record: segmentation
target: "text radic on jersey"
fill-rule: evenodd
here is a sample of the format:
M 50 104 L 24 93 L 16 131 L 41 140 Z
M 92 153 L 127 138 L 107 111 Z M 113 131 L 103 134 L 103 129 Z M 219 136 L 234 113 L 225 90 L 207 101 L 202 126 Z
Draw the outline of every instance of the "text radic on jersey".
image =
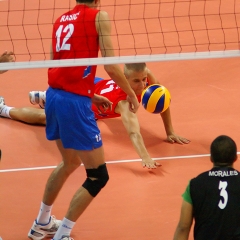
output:
M 60 22 L 71 21 L 72 20 L 76 20 L 78 17 L 80 13 L 79 11 L 78 13 L 69 15 L 63 15 L 60 20 Z

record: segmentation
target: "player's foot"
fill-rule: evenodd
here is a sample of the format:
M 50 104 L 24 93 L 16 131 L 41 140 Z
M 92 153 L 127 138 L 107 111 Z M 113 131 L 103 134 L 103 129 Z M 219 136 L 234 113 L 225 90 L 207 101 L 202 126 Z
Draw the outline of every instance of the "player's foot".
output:
M 34 105 L 39 104 L 39 105 L 41 108 L 45 108 L 46 95 L 46 91 L 30 91 L 29 93 L 29 97 L 30 103 Z
M 3 97 L 1 95 L 0 97 L 0 117 L 2 117 L 1 114 L 5 105 L 5 101 Z
M 75 240 L 69 236 L 64 236 L 66 235 L 62 236 L 60 240 Z M 52 240 L 54 240 L 53 238 Z
M 53 236 L 56 232 L 58 230 L 59 226 L 61 223 L 61 221 L 56 219 L 55 216 L 51 216 L 50 219 L 49 223 L 44 225 L 40 224 L 37 223 L 35 219 L 31 229 L 30 230 L 28 234 L 28 237 L 33 240 L 40 240 L 46 237 L 47 236 Z
M 5 101 L 3 97 L 1 95 L 0 98 L 0 107 L 4 105 L 5 105 Z

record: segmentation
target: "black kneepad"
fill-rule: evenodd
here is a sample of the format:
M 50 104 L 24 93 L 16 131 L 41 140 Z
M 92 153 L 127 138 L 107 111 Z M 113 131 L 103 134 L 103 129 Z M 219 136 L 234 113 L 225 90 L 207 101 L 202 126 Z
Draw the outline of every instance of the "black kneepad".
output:
M 106 184 L 109 179 L 109 177 L 107 169 L 106 164 L 102 164 L 104 165 L 100 165 L 97 169 L 86 169 L 87 177 L 86 181 L 82 185 L 94 198 Z M 93 180 L 89 178 L 96 178 L 96 180 Z

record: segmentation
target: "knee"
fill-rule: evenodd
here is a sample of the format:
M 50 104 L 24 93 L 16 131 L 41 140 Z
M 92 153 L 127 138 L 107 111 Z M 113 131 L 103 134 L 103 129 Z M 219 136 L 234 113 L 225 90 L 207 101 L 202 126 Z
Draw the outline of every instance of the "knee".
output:
M 70 175 L 72 173 L 79 167 L 81 163 L 79 165 L 78 161 L 77 163 L 72 162 L 68 164 L 67 164 L 63 162 L 62 163 L 63 167 L 66 174 L 66 175 Z
M 45 113 L 43 113 L 39 115 L 39 120 L 40 124 L 45 125 L 46 125 L 46 117 Z
M 100 165 L 97 169 L 86 169 L 87 177 L 86 181 L 84 182 L 82 186 L 94 197 L 99 193 L 104 186 L 105 186 L 109 179 L 109 177 L 107 169 L 106 164 L 102 164 L 104 165 Z

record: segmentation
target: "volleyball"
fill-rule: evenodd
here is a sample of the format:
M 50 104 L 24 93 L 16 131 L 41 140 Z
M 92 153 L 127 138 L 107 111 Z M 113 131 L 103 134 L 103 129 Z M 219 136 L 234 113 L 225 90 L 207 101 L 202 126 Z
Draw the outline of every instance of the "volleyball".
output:
M 161 85 L 157 84 L 155 84 L 148 86 L 142 93 L 141 97 L 141 101 L 143 106 L 148 112 L 156 114 L 159 113 L 161 113 L 168 109 L 169 106 L 171 101 L 171 97 L 170 93 L 167 88 Z

